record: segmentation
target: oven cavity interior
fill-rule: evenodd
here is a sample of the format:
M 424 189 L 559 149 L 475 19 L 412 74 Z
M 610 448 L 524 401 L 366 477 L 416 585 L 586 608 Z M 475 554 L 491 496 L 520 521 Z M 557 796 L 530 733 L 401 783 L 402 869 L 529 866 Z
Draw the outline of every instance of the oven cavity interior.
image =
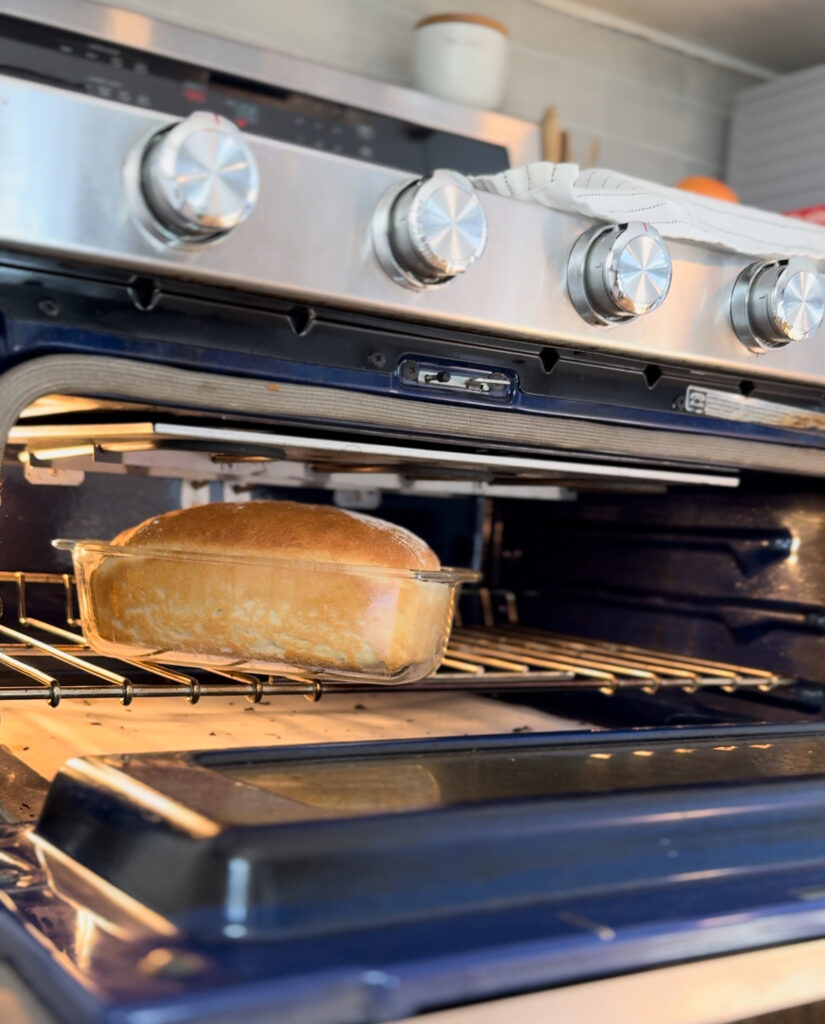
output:
M 5 566 L 4 677 L 0 697 L 58 703 L 70 698 L 113 697 L 127 704 L 139 697 L 248 696 L 253 702 L 274 696 L 344 694 L 394 682 L 400 691 L 451 691 L 597 697 L 717 694 L 810 701 L 825 607 L 817 582 L 819 497 L 797 476 L 792 499 L 767 494 L 767 476 L 742 479 L 731 467 L 577 454 L 452 440 L 428 445 L 396 424 L 393 438 L 360 431 L 270 423 L 262 415 L 237 418 L 143 402 L 79 397 L 55 391 L 27 405 L 10 432 L 5 465 L 5 502 L 27 507 L 27 557 Z M 357 609 L 369 577 L 364 569 L 297 562 L 129 550 L 107 542 L 137 517 L 224 501 L 228 510 L 275 498 L 314 502 L 389 519 L 424 536 L 445 563 L 466 566 L 465 572 L 421 571 L 372 583 L 373 601 L 412 600 L 410 652 L 435 639 L 429 663 L 411 655 L 393 664 L 378 654 L 386 640 L 380 618 Z M 350 587 L 353 616 L 366 630 L 357 642 L 359 663 L 337 664 L 332 648 L 322 659 L 292 662 L 279 643 L 220 648 L 221 620 L 246 621 L 250 637 L 261 635 L 261 613 L 289 618 L 287 595 L 300 593 L 309 617 L 333 615 L 323 596 Z M 175 604 L 175 586 L 210 566 L 212 584 L 189 631 Z M 169 639 L 133 641 L 126 620 L 169 599 Z M 448 637 L 428 625 L 442 589 L 455 622 Z M 74 551 L 74 568 L 50 544 L 55 536 L 67 532 L 100 539 L 56 544 Z M 286 384 L 268 393 L 276 404 L 290 395 Z M 257 608 L 275 586 L 278 606 Z M 292 632 L 313 630 L 296 613 Z M 776 656 L 790 643 L 793 659 Z

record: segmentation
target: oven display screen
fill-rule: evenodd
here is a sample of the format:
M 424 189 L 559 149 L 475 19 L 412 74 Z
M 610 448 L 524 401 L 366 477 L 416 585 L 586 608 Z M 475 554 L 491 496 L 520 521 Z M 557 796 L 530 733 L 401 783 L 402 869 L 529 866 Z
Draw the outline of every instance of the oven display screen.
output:
M 222 114 L 244 130 L 270 138 L 422 174 L 443 166 L 467 173 L 494 173 L 509 167 L 505 148 L 456 134 L 444 132 L 292 90 L 280 88 L 213 71 L 192 64 L 97 40 L 57 28 L 0 14 L 0 72 L 134 106 L 149 108 L 182 117 L 200 109 Z

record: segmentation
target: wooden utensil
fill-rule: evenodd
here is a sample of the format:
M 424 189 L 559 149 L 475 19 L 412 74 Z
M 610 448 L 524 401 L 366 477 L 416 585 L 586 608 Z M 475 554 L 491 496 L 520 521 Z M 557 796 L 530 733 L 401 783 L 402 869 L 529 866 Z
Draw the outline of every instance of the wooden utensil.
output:
M 582 167 L 584 169 L 595 167 L 598 161 L 598 159 L 600 144 L 598 139 L 592 139 L 589 145 L 586 160 Z
M 542 156 L 543 160 L 557 163 L 562 161 L 563 149 L 563 135 L 561 131 L 558 113 L 555 107 L 548 107 L 545 112 L 540 125 L 542 141 Z

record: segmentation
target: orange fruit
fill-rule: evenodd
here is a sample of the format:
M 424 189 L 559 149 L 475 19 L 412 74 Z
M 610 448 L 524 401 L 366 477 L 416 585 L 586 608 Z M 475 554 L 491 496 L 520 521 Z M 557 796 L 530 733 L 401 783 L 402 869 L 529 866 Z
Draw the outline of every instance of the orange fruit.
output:
M 735 203 L 740 201 L 736 192 L 723 182 L 712 177 L 696 175 L 688 177 L 679 182 L 676 187 L 683 190 L 696 193 L 718 199 Z

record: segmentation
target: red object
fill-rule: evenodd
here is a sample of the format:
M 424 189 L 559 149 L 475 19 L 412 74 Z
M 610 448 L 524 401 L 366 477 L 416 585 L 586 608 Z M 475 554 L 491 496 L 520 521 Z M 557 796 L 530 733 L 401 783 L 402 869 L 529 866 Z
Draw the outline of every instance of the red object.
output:
M 206 103 L 206 96 L 204 91 L 196 88 L 184 88 L 183 93 L 184 97 L 192 103 Z
M 246 118 L 242 117 L 238 117 L 235 122 L 238 128 L 242 129 L 246 127 L 248 122 L 247 122 Z
M 784 212 L 785 216 L 792 217 L 825 226 L 825 205 L 820 205 Z

